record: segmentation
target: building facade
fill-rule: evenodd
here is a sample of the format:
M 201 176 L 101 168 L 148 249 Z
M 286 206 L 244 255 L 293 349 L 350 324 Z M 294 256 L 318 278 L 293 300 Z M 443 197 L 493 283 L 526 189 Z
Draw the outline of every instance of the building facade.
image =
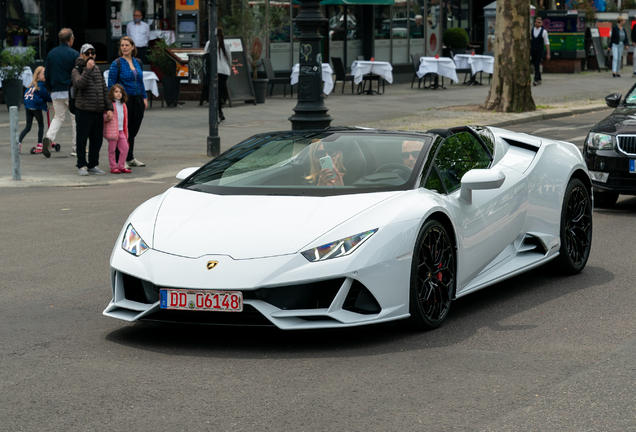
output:
M 48 52 L 58 44 L 57 34 L 61 28 L 72 27 L 76 38 L 75 49 L 88 42 L 96 47 L 98 62 L 109 62 L 117 57 L 117 44 L 120 37 L 126 34 L 126 25 L 131 21 L 134 10 L 141 10 L 155 37 L 162 37 L 185 47 L 203 47 L 208 38 L 208 2 L 198 0 L 0 0 L 0 35 L 5 46 L 23 42 L 36 50 L 36 58 L 43 60 Z M 442 54 L 442 39 L 444 30 L 453 27 L 461 27 L 467 30 L 472 45 L 482 52 L 484 28 L 483 8 L 489 0 L 323 0 L 320 7 L 327 21 L 323 30 L 322 54 L 325 61 L 332 57 L 341 57 L 346 65 L 360 57 L 392 62 L 393 66 L 411 64 L 411 54 L 426 55 Z M 218 6 L 219 26 L 223 24 L 237 7 L 256 8 L 268 17 L 264 37 L 263 56 L 270 57 L 275 70 L 291 70 L 293 64 L 298 62 L 298 37 L 300 33 L 292 22 L 301 8 L 296 0 L 259 0 L 255 1 L 221 0 Z M 8 35 L 6 29 L 17 26 L 28 29 L 28 36 L 21 41 Z M 233 35 L 226 28 L 226 36 Z

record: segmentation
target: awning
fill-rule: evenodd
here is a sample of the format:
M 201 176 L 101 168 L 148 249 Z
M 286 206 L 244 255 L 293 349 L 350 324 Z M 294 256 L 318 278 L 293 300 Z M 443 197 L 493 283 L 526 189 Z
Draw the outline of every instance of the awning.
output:
M 319 2 L 322 5 L 394 5 L 395 1 L 393 0 L 323 0 Z

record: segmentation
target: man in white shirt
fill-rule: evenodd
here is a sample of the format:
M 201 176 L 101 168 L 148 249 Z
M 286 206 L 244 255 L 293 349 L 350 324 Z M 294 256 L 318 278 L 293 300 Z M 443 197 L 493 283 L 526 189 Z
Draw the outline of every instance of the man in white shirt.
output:
M 541 84 L 540 64 L 544 55 L 544 46 L 547 51 L 546 58 L 548 62 L 550 59 L 550 46 L 548 37 L 548 33 L 542 26 L 542 17 L 536 17 L 534 23 L 534 27 L 531 32 L 531 57 L 535 72 L 533 85 L 536 86 Z
M 133 16 L 134 20 L 127 24 L 127 36 L 133 39 L 134 42 L 137 49 L 137 57 L 143 61 L 146 65 L 147 62 L 147 57 L 146 57 L 148 45 L 150 37 L 150 26 L 142 20 L 143 16 L 141 10 L 135 10 Z

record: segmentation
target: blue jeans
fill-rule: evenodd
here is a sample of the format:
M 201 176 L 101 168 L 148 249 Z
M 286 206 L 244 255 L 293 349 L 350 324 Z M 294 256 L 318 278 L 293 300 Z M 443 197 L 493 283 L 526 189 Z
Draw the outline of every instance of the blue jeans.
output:
M 619 73 L 621 61 L 622 54 L 624 49 L 624 44 L 622 43 L 617 44 L 619 45 L 613 44 L 612 45 L 612 69 L 614 73 Z

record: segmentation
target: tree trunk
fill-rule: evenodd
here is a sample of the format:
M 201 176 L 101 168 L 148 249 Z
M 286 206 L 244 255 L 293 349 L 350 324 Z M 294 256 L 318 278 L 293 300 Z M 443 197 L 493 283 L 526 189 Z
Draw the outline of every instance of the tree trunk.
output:
M 488 96 L 482 107 L 488 110 L 494 110 L 500 112 L 521 112 L 532 111 L 536 109 L 531 90 L 530 33 L 530 0 L 497 0 L 494 54 L 495 59 L 493 79 Z

